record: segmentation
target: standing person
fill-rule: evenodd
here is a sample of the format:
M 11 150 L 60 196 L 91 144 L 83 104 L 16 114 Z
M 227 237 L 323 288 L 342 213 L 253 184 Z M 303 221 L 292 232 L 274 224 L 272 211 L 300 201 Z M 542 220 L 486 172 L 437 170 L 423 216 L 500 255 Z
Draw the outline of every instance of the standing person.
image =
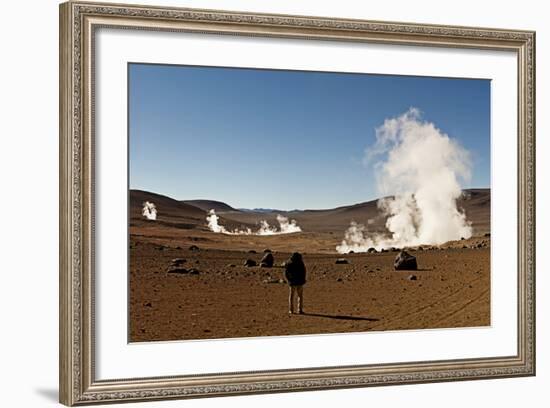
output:
M 295 252 L 285 264 L 285 277 L 289 286 L 289 314 L 294 314 L 294 298 L 298 296 L 298 313 L 303 315 L 303 286 L 306 282 L 306 270 L 301 253 Z

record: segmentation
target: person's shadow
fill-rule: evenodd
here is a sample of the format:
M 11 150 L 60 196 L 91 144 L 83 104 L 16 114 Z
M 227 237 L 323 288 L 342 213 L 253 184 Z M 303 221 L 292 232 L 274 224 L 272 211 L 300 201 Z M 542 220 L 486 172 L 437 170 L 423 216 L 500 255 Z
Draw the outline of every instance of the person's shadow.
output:
M 327 318 L 339 320 L 365 321 L 375 322 L 380 320 L 376 318 L 362 317 L 358 316 L 340 315 L 334 315 L 318 313 L 312 313 L 304 312 L 303 315 L 317 317 Z

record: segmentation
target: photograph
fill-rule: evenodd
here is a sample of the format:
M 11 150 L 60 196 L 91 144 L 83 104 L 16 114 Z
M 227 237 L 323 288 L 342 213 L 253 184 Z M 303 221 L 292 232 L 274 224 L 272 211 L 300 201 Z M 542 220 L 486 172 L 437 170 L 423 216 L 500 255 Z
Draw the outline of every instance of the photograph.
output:
M 376 73 L 308 71 L 128 62 L 127 66 L 128 136 L 128 339 L 129 343 L 411 330 L 491 327 L 491 79 L 388 75 Z

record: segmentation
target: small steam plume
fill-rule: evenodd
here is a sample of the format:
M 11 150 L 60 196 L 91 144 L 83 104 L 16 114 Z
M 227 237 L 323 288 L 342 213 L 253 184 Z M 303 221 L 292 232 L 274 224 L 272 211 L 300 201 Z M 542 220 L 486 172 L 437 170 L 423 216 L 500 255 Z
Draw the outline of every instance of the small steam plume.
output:
M 281 215 L 277 215 L 277 217 L 276 217 L 280 227 L 280 233 L 284 234 L 300 232 L 302 231 L 295 220 L 289 220 L 288 218 Z
M 290 220 L 288 218 L 281 215 L 277 215 L 277 220 L 279 224 L 279 229 L 270 225 L 266 220 L 260 220 L 260 227 L 255 233 L 249 228 L 243 230 L 235 229 L 230 231 L 218 223 L 219 218 L 216 214 L 214 209 L 210 209 L 206 218 L 209 228 L 212 232 L 233 235 L 262 235 L 260 236 L 273 235 L 286 234 L 299 232 L 303 231 L 297 224 L 295 220 Z
M 157 216 L 157 210 L 155 204 L 151 202 L 147 201 L 143 203 L 142 214 L 146 219 L 151 220 L 156 220 Z
M 385 159 L 376 162 L 374 166 L 380 195 L 388 197 L 378 201 L 378 207 L 387 218 L 386 225 L 389 234 L 370 233 L 365 225 L 353 222 L 345 233 L 344 241 L 336 248 L 339 253 L 356 252 L 366 252 L 371 246 L 378 250 L 390 247 L 401 247 L 425 244 L 439 244 L 452 240 L 471 237 L 472 233 L 471 223 L 467 221 L 464 213 L 458 210 L 456 201 L 462 194 L 461 181 L 469 180 L 471 173 L 471 163 L 469 153 L 456 141 L 436 128 L 433 123 L 422 121 L 419 110 L 411 107 L 407 112 L 397 117 L 385 120 L 384 124 L 376 129 L 376 144 L 366 151 L 366 160 L 371 163 L 374 158 L 384 155 Z

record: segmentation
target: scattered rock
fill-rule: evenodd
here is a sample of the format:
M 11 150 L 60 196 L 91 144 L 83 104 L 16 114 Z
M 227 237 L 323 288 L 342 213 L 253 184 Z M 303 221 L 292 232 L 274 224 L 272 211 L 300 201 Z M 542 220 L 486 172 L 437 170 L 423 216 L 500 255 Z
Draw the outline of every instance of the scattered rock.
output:
M 188 274 L 189 272 L 189 270 L 185 268 L 177 267 L 170 267 L 167 271 L 167 273 L 176 274 Z
M 260 267 L 266 268 L 270 268 L 273 267 L 274 263 L 274 257 L 272 253 L 270 252 L 266 252 L 260 262 Z
M 179 266 L 183 265 L 186 261 L 186 259 L 182 258 L 176 258 L 171 260 L 171 265 L 174 266 Z
M 188 249 L 191 251 L 198 251 L 201 249 L 196 245 L 191 245 Z
M 369 249 L 368 247 L 367 253 L 377 253 L 377 251 L 374 247 L 370 247 Z
M 485 232 L 484 237 L 489 237 L 492 235 L 490 233 L 486 233 Z
M 392 252 L 396 252 L 400 251 L 399 249 L 395 247 L 391 247 L 389 250 Z
M 143 305 L 147 307 L 152 307 L 152 303 L 150 302 L 148 302 Z
M 255 254 L 258 252 L 255 250 L 249 250 L 248 253 Z
M 267 248 L 262 251 L 265 253 L 271 253 L 272 251 L 268 248 Z
M 419 251 L 423 251 L 425 249 L 421 246 L 420 246 L 416 249 Z
M 461 237 L 460 240 L 462 240 L 462 241 L 466 239 L 463 237 Z
M 467 249 L 468 248 L 467 245 L 463 245 L 462 248 L 463 249 Z
M 237 266 L 234 264 L 228 264 L 228 267 L 233 268 Z
M 408 278 L 408 280 L 415 281 L 417 280 L 417 276 L 415 275 L 409 275 Z
M 337 260 L 336 258 L 335 264 L 349 264 L 349 261 L 347 259 L 343 258 L 338 258 Z
M 351 250 L 347 253 L 349 254 L 353 254 L 356 253 L 352 250 Z
M 406 251 L 401 251 L 396 257 L 394 262 L 394 266 L 395 270 L 417 270 L 417 264 L 416 257 L 407 253 Z
M 196 275 L 200 274 L 200 271 L 198 269 L 192 268 L 190 269 L 189 269 L 188 273 L 192 275 Z
M 337 278 L 337 280 L 335 281 L 339 282 L 343 282 L 343 279 L 341 278 Z
M 247 259 L 244 263 L 244 266 L 247 267 L 252 267 L 257 266 L 257 265 L 256 261 L 255 261 L 251 259 Z

